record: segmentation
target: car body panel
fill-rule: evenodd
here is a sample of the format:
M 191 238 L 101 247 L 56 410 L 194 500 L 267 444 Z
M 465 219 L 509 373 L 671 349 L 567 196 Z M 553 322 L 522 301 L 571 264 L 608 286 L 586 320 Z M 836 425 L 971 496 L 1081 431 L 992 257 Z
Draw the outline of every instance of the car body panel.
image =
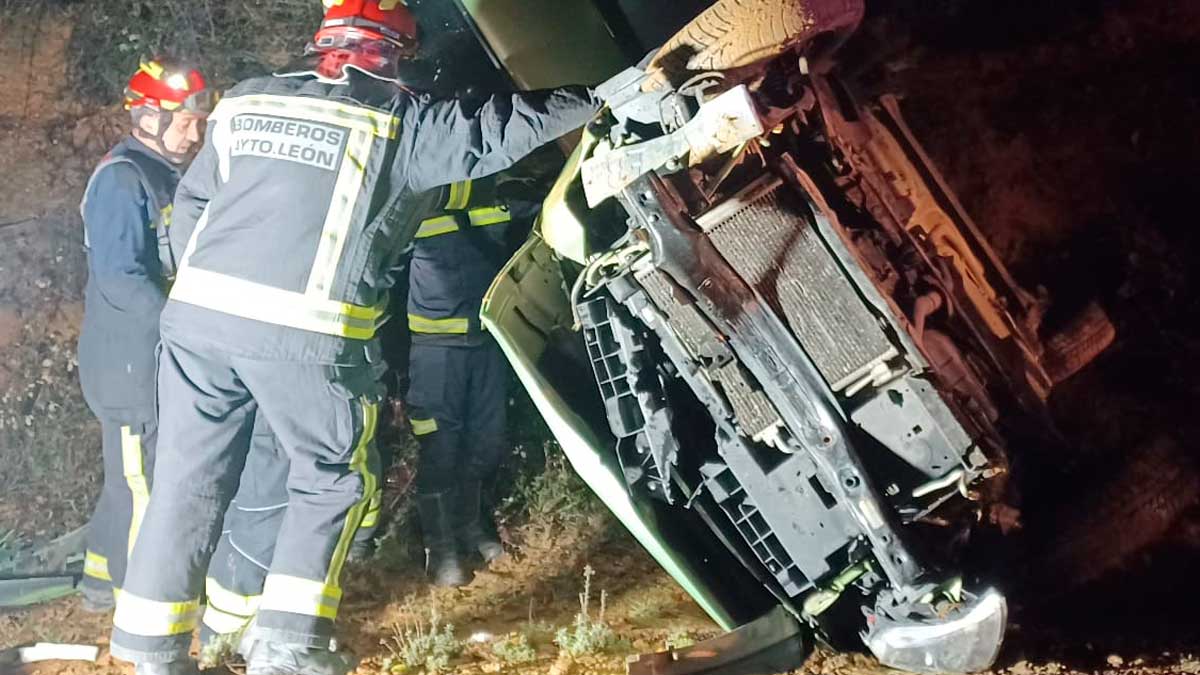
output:
M 727 630 L 739 625 L 710 589 L 692 561 L 684 558 L 664 544 L 664 534 L 655 521 L 654 512 L 632 497 L 620 469 L 603 459 L 611 454 L 611 448 L 599 439 L 591 427 L 563 399 L 537 363 L 547 346 L 544 335 L 570 322 L 571 312 L 562 289 L 563 280 L 551 258 L 550 249 L 540 237 L 532 236 L 500 273 L 484 300 L 482 314 L 483 323 L 499 344 L 575 470 L 644 548 L 689 594 L 713 620 Z
M 539 89 L 572 84 L 601 82 L 626 66 L 627 57 L 614 41 L 602 15 L 594 3 L 587 0 L 461 0 L 462 5 L 471 17 L 494 54 L 522 89 Z

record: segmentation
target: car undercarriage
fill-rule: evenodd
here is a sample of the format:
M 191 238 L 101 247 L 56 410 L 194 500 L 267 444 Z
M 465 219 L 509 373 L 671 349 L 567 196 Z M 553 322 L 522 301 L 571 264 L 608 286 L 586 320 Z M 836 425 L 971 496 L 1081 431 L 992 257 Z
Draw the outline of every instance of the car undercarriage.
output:
M 721 21 L 738 3 L 718 3 L 653 56 L 600 88 L 610 107 L 593 122 L 547 201 L 538 229 L 496 281 L 483 314 L 576 468 L 659 561 L 723 624 L 732 627 L 774 606 L 826 636 L 856 632 L 883 664 L 915 671 L 966 672 L 989 667 L 1000 649 L 1007 617 L 1004 596 L 982 580 L 964 576 L 960 553 L 979 524 L 1000 524 L 1015 511 L 1006 501 L 1012 427 L 1055 438 L 1044 404 L 1053 387 L 1085 366 L 1114 340 L 1114 326 L 1093 302 L 1053 332 L 1041 325 L 1051 300 L 1020 288 L 957 200 L 905 123 L 894 97 L 861 95 L 840 73 L 836 48 L 854 28 L 863 8 L 855 2 L 780 3 L 809 18 L 771 34 L 728 21 L 720 51 L 690 41 Z M 706 552 L 679 540 L 679 532 L 707 532 Z M 597 386 L 589 394 L 578 382 L 587 363 Z

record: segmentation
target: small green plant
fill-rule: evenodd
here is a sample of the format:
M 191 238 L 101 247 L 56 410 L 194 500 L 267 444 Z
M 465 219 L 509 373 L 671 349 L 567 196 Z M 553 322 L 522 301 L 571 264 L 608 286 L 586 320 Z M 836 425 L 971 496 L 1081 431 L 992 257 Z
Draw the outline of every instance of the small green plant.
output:
M 570 465 L 564 454 L 554 441 L 548 440 L 543 442 L 544 468 L 539 472 L 519 474 L 511 494 L 501 509 L 509 517 L 523 510 L 529 519 L 569 524 L 582 522 L 601 509 L 599 501 Z
M 658 623 L 674 604 L 675 599 L 670 590 L 661 586 L 654 586 L 640 591 L 638 595 L 629 601 L 627 615 L 631 620 L 640 624 Z
M 523 633 L 512 633 L 498 640 L 492 645 L 492 653 L 503 663 L 507 665 L 518 665 L 532 662 L 537 659 L 537 652 L 530 644 L 527 636 Z
M 609 652 L 626 644 L 605 621 L 607 596 L 605 591 L 601 590 L 599 612 L 595 619 L 590 616 L 591 579 L 596 572 L 589 564 L 584 571 L 584 588 L 580 596 L 580 611 L 576 616 L 573 626 L 559 629 L 554 640 L 561 653 L 571 657 Z
M 19 534 L 14 530 L 0 529 L 0 570 L 6 570 L 13 567 L 19 558 L 19 553 L 24 546 Z
M 396 674 L 421 672 L 431 675 L 444 672 L 448 669 L 451 660 L 461 654 L 463 646 L 454 633 L 453 624 L 442 624 L 438 608 L 434 604 L 430 611 L 430 620 L 427 628 L 418 618 L 409 625 L 394 624 L 392 636 L 382 642 L 389 652 L 383 663 L 383 672 Z
M 668 650 L 678 650 L 687 648 L 695 644 L 695 640 L 692 636 L 690 632 L 684 629 L 674 629 L 669 633 L 665 639 L 665 648 Z
M 214 669 L 237 662 L 239 657 L 237 650 L 243 632 L 238 631 L 234 633 L 217 635 L 202 646 L 199 656 L 199 665 L 205 669 Z

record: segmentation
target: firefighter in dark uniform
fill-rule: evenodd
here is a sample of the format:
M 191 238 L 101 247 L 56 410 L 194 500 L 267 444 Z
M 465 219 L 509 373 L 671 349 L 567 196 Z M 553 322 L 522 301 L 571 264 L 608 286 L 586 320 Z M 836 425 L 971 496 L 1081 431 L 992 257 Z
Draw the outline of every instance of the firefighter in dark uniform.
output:
M 289 458 L 288 502 L 255 616 L 239 645 L 249 675 L 345 673 L 351 661 L 329 647 L 342 596 L 341 567 L 378 485 L 378 458 L 373 441 L 384 366 L 375 333 L 384 316 L 396 261 L 449 184 L 501 172 L 536 148 L 584 124 L 601 107 L 591 90 L 581 87 L 495 96 L 476 106 L 424 97 L 398 85 L 393 75 L 415 44 L 416 24 L 400 0 L 332 0 L 311 49 L 315 59 L 310 69 L 244 81 L 227 92 L 209 119 L 209 136 L 177 191 L 171 239 L 186 242 L 162 320 L 158 383 L 160 447 L 151 497 L 115 612 L 111 654 L 136 663 L 139 673 L 175 673 L 195 670 L 187 651 L 200 619 L 205 570 L 220 536 L 222 518 L 238 487 L 256 416 L 262 414 Z
M 141 525 L 148 500 L 158 427 L 155 402 L 155 355 L 159 337 L 159 315 L 166 302 L 166 289 L 175 265 L 165 231 L 171 219 L 173 197 L 180 178 L 180 167 L 199 145 L 214 96 L 199 71 L 167 60 L 144 61 L 125 89 L 125 106 L 132 114 L 133 130 L 104 157 L 89 181 L 81 206 L 89 273 L 85 293 L 85 311 L 78 352 L 81 385 L 87 404 L 101 422 L 105 480 L 89 526 L 84 575 L 81 585 L 86 608 L 99 611 L 112 607 L 114 591 L 123 587 L 127 558 Z
M 409 276 L 408 323 L 411 335 L 408 404 L 412 429 L 420 445 L 420 464 L 417 476 L 417 502 L 427 557 L 427 573 L 435 585 L 460 586 L 470 581 L 465 556 L 479 556 L 488 564 L 504 553 L 484 498 L 500 462 L 505 444 L 508 369 L 505 358 L 496 342 L 482 329 L 479 317 L 482 298 L 507 258 L 509 229 L 514 219 L 509 207 L 496 197 L 493 181 L 467 181 L 451 186 L 443 212 L 422 222 L 415 236 Z

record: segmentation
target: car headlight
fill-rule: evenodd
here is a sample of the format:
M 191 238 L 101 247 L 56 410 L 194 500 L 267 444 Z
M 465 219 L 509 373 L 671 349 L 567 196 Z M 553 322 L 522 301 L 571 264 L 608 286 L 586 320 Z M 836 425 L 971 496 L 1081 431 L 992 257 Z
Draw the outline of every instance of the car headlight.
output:
M 987 669 L 994 663 L 1003 641 L 1007 617 L 1007 605 L 1004 596 L 990 588 L 983 595 L 966 600 L 944 619 L 928 617 L 912 619 L 899 619 L 878 615 L 865 638 L 867 645 L 883 665 L 915 672 L 932 673 L 968 673 Z

